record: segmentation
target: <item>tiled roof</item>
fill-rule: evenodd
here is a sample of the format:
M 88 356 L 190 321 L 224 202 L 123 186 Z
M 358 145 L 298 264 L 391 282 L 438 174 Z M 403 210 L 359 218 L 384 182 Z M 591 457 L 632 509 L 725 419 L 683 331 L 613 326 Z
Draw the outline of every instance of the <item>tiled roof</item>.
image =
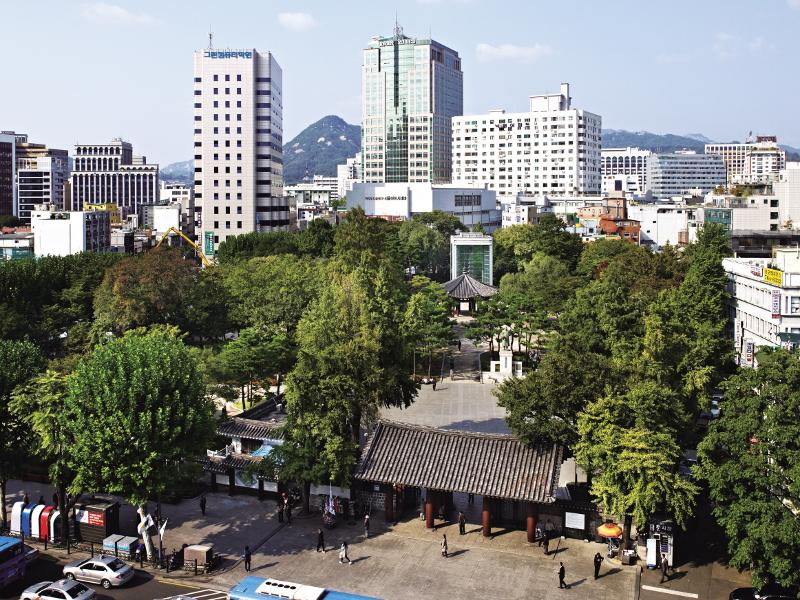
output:
M 217 432 L 220 436 L 235 437 L 257 440 L 281 439 L 283 435 L 282 430 L 283 423 L 279 421 L 266 421 L 237 417 L 231 417 L 218 425 Z
M 563 447 L 555 444 L 525 445 L 512 435 L 487 434 L 450 430 L 380 420 L 367 442 L 357 468 L 356 479 L 378 483 L 406 485 L 442 491 L 460 492 L 499 498 L 544 503 L 554 502 L 560 468 L 563 458 Z
M 471 276 L 469 273 L 462 273 L 461 275 L 443 284 L 445 291 L 452 297 L 457 299 L 484 298 L 492 296 L 498 292 L 498 288 L 485 284 Z
M 261 457 L 257 457 L 247 454 L 231 453 L 225 456 L 208 456 L 203 464 L 204 470 L 222 474 L 227 474 L 230 468 L 239 471 L 243 470 L 251 464 L 261 462 Z

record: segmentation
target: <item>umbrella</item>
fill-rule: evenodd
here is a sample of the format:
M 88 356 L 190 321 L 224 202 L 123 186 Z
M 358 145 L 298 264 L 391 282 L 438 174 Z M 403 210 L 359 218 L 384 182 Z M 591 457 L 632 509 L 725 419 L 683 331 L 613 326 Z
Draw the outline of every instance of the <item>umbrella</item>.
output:
M 599 536 L 609 538 L 617 538 L 621 536 L 623 532 L 622 528 L 618 525 L 614 523 L 608 522 L 610 523 L 605 523 L 599 527 L 597 531 Z

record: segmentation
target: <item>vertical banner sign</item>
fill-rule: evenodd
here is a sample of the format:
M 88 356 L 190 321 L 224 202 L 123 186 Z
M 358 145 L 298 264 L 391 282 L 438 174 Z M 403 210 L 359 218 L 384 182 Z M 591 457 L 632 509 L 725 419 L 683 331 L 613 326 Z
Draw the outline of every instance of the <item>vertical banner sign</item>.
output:
M 204 234 L 204 254 L 207 256 L 214 256 L 214 235 L 213 231 L 205 231 Z
M 781 293 L 778 291 L 772 291 L 772 318 L 775 319 L 779 318 L 781 313 Z
M 747 365 L 753 365 L 754 342 L 748 340 L 746 343 L 746 352 L 745 356 Z

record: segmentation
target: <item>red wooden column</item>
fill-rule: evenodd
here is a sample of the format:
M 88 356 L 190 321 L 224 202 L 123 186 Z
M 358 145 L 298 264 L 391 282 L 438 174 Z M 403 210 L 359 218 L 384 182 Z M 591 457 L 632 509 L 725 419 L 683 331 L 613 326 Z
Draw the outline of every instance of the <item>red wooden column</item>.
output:
M 529 502 L 527 505 L 527 521 L 526 519 L 527 541 L 532 544 L 535 540 L 535 530 L 537 518 L 537 510 L 534 504 Z
M 482 513 L 482 532 L 483 536 L 487 537 L 491 537 L 491 501 L 487 496 L 483 496 Z
M 390 486 L 389 490 L 385 494 L 385 518 L 386 522 L 394 522 L 394 487 Z
M 425 520 L 427 529 L 434 529 L 434 505 L 433 500 L 434 492 L 431 490 L 427 490 L 425 502 Z

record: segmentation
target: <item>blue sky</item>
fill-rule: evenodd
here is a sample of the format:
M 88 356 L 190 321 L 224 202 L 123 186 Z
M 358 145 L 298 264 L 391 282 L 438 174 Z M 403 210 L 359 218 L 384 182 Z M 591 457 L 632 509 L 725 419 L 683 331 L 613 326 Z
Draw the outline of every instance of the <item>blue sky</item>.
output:
M 28 132 L 33 140 L 72 150 L 75 143 L 100 143 L 118 135 L 133 142 L 135 151 L 163 164 L 192 157 L 192 51 L 206 46 L 209 25 L 213 26 L 215 47 L 252 47 L 272 51 L 284 70 L 284 139 L 288 141 L 305 126 L 329 113 L 358 124 L 361 51 L 372 35 L 391 33 L 396 12 L 407 35 L 433 38 L 457 50 L 463 59 L 465 113 L 495 109 L 524 110 L 528 95 L 556 91 L 561 80 L 571 82 L 574 105 L 601 114 L 606 128 L 678 133 L 701 132 L 715 140 L 743 139 L 749 131 L 778 135 L 781 142 L 800 147 L 800 41 L 800 0 L 409 0 L 390 2 L 383 0 L 188 0 L 24 1 L 0 0 L 0 32 L 6 52 L 0 71 L 0 128 Z

